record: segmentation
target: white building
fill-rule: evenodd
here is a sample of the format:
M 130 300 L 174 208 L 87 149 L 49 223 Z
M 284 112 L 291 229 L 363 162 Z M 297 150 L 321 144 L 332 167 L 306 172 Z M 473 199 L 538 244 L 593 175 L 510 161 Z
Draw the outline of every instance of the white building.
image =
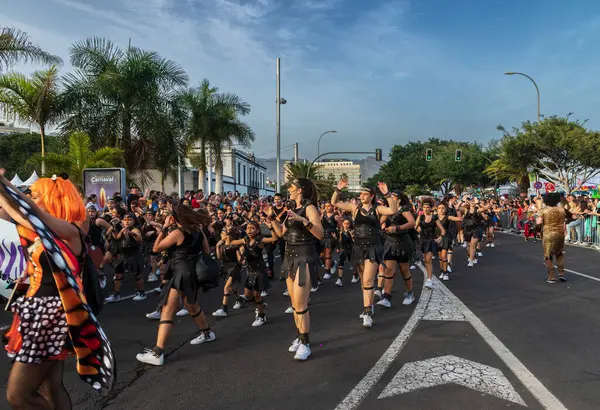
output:
M 7 124 L 1 121 L 0 122 L 0 135 L 21 134 L 26 134 L 30 132 L 30 128 L 23 128 L 15 127 L 14 124 Z
M 223 192 L 238 192 L 242 194 L 265 196 L 274 195 L 275 191 L 273 188 L 267 186 L 267 170 L 265 166 L 256 160 L 252 154 L 236 149 L 225 149 L 222 154 L 223 166 Z M 199 183 L 199 174 L 198 169 L 194 168 L 188 159 L 185 160 L 187 170 L 182 172 L 183 184 L 183 191 L 203 189 L 207 193 L 218 191 L 216 184 L 215 171 L 214 166 L 209 163 L 206 177 L 202 184 Z M 178 188 L 177 180 L 168 175 L 165 181 L 165 185 L 164 189 L 166 193 L 177 192 Z M 161 191 L 161 180 L 159 171 L 151 171 L 151 176 L 152 182 L 148 188 Z
M 360 191 L 362 182 L 361 179 L 361 168 L 360 164 L 356 164 L 351 161 L 338 161 L 335 160 L 331 161 L 317 162 L 314 164 L 321 167 L 320 171 L 326 179 L 329 175 L 333 175 L 336 181 L 339 181 L 343 176 L 347 177 L 349 185 L 347 189 L 351 192 L 356 192 Z

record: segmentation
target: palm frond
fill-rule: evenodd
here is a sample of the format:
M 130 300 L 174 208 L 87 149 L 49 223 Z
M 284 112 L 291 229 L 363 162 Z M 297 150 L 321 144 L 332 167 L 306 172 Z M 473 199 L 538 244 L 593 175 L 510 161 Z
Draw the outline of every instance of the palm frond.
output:
M 0 72 L 3 68 L 7 68 L 18 62 L 40 62 L 44 64 L 63 64 L 60 58 L 45 51 L 38 46 L 31 42 L 27 33 L 14 28 L 5 27 L 0 29 Z

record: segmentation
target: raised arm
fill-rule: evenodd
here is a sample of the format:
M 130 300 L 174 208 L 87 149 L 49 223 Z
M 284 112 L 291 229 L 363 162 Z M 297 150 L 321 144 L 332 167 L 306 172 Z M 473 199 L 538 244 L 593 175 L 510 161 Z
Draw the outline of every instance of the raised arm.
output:
M 391 200 L 386 202 L 388 202 L 388 206 L 378 206 L 377 209 L 378 214 L 384 216 L 391 216 L 395 215 L 398 211 L 398 206 L 395 200 Z M 387 184 L 382 182 L 378 182 L 378 187 L 381 193 L 387 198 L 390 196 Z
M 331 203 L 333 206 L 346 212 L 351 212 L 353 213 L 357 206 L 354 204 L 339 201 L 340 193 L 341 195 L 342 190 L 348 186 L 348 181 L 343 179 L 338 182 L 337 186 L 332 195 L 331 199 Z

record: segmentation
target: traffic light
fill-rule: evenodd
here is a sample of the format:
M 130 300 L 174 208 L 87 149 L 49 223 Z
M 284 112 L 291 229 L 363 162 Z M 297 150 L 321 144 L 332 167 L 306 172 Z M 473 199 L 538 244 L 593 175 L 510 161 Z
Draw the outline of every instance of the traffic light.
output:
M 426 161 L 432 161 L 432 149 L 426 149 Z
M 455 160 L 456 162 L 460 162 L 462 159 L 462 151 L 461 149 L 457 149 L 456 151 Z
M 376 149 L 375 151 L 375 155 L 376 161 L 382 161 L 382 149 Z

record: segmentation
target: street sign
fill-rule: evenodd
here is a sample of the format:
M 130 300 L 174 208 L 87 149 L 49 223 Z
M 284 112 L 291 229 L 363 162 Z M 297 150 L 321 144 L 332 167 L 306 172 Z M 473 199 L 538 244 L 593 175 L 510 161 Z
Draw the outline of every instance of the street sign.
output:
M 553 183 L 547 182 L 545 185 L 545 189 L 547 193 L 554 192 L 555 190 L 555 185 Z
M 540 181 L 536 181 L 534 184 L 534 188 L 539 190 L 540 189 L 541 189 L 543 185 Z

